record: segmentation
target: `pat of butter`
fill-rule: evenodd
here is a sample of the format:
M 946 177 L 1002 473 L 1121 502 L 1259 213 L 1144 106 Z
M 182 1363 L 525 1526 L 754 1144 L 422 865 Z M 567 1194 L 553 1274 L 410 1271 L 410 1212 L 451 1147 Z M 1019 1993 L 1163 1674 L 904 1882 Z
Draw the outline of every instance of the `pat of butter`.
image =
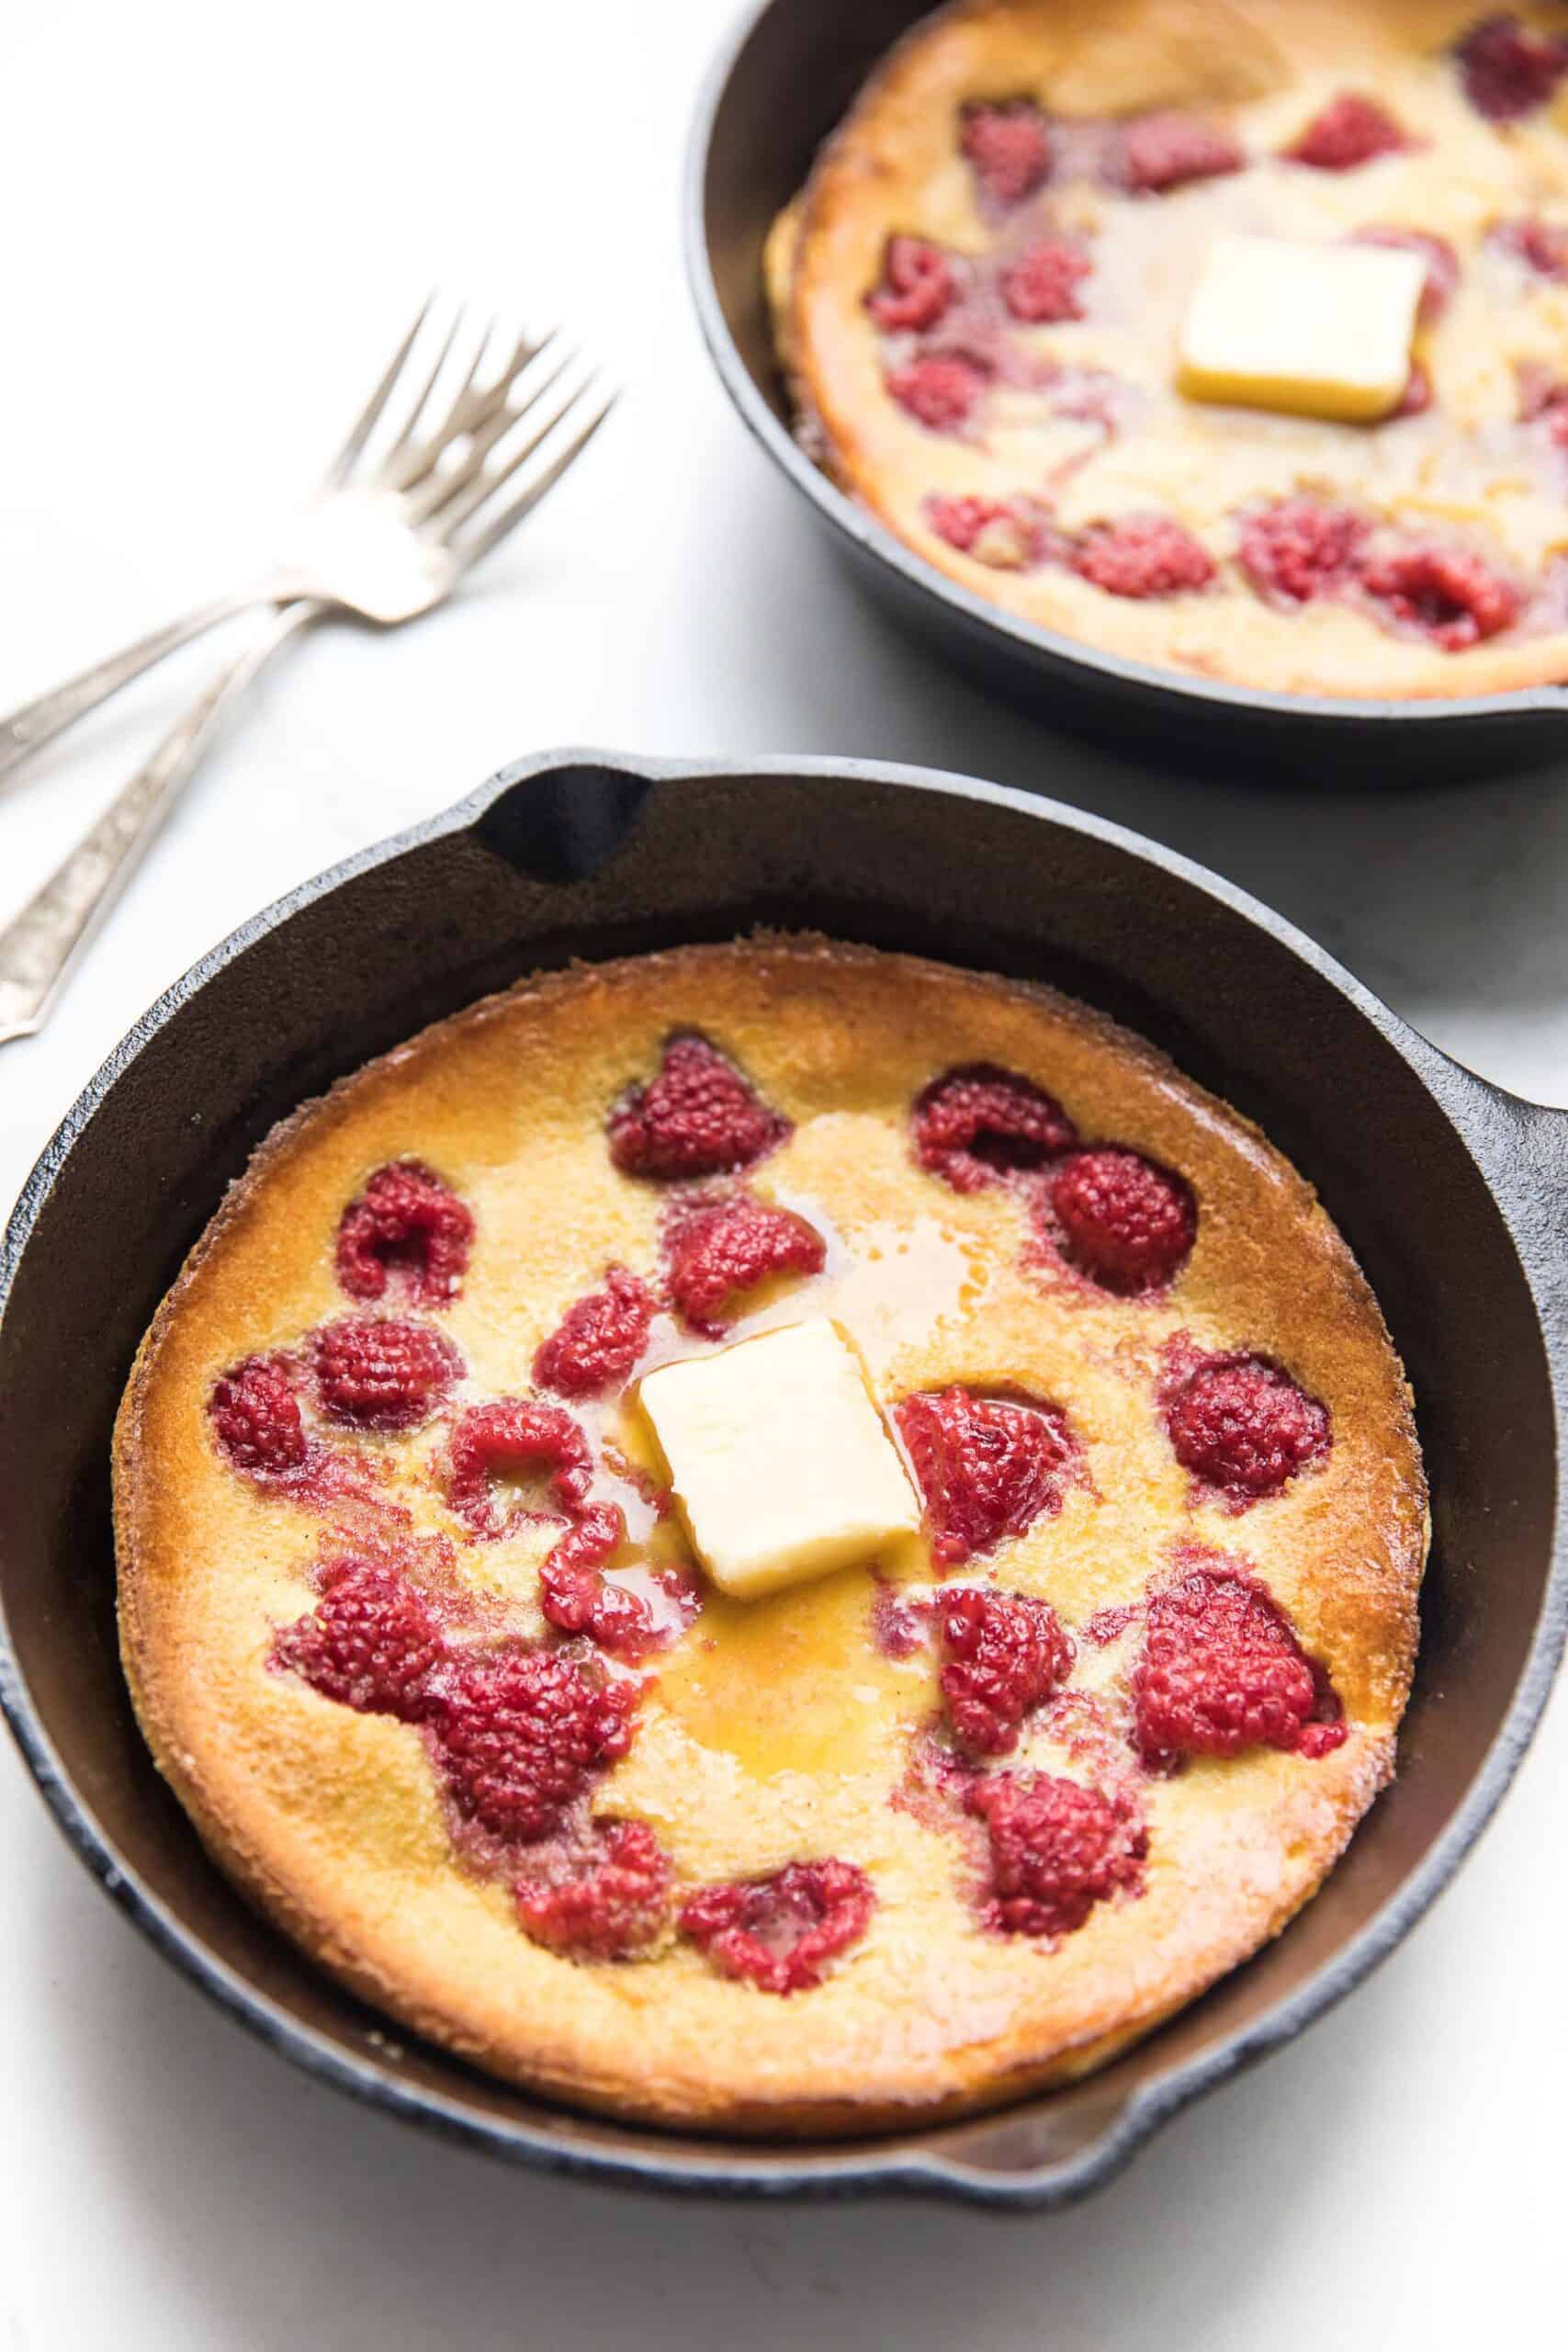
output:
M 1233 235 L 1214 238 L 1188 310 L 1180 338 L 1178 386 L 1190 398 L 1275 409 L 1336 420 L 1366 421 L 1386 416 L 1397 406 L 1408 381 L 1412 342 L 1427 267 L 1419 254 L 1370 245 L 1303 243 L 1261 236 Z
M 641 1383 L 637 1399 L 668 1465 L 675 1500 L 696 1552 L 716 1585 L 738 1599 L 752 1598 L 865 1559 L 891 1537 L 913 1533 L 919 1525 L 919 1509 L 902 1464 L 869 1393 L 858 1356 L 831 1321 L 815 1318 L 650 1372 Z

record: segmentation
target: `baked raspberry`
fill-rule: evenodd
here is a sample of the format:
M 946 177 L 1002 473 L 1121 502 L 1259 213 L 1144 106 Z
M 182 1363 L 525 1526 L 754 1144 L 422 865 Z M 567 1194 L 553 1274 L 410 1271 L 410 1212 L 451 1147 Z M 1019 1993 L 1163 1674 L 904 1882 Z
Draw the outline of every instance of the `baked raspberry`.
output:
M 1353 243 L 1412 252 L 1425 260 L 1427 273 L 1416 313 L 1420 325 L 1434 325 L 1447 308 L 1459 283 L 1460 263 L 1453 245 L 1441 236 L 1415 229 L 1386 225 L 1369 225 L 1355 232 L 1350 240 Z
M 599 1572 L 626 1538 L 625 1518 L 617 1506 L 591 1505 L 547 1556 L 541 1570 L 541 1607 L 547 1622 L 569 1635 L 584 1635 L 613 1655 L 626 1660 L 640 1660 L 682 1627 L 694 1611 L 694 1595 L 688 1586 L 673 1590 L 673 1572 L 664 1571 L 659 1589 L 662 1605 L 659 1618 L 640 1593 L 608 1579 Z
M 1080 246 L 1063 237 L 1045 237 L 1030 244 L 1002 268 L 999 283 L 1003 302 L 1012 317 L 1025 323 L 1055 323 L 1085 316 L 1077 288 L 1092 273 L 1093 263 Z
M 1393 551 L 1366 561 L 1360 576 L 1368 594 L 1386 606 L 1393 620 L 1420 631 L 1444 650 L 1461 651 L 1506 628 L 1517 616 L 1521 598 L 1513 585 L 1493 571 L 1479 556 L 1459 548 L 1422 547 Z
M 974 496 L 933 496 L 927 501 L 926 511 L 931 528 L 950 545 L 994 569 L 1021 570 L 1038 559 L 1042 533 L 1037 523 L 1015 503 L 991 501 Z
M 894 1419 L 924 1502 L 932 1560 L 942 1570 L 989 1551 L 1005 1539 L 1023 1535 L 1038 1518 L 1058 1513 L 1066 1485 L 1079 1468 L 1079 1450 L 1065 1416 L 1056 1407 L 983 1396 L 957 1385 L 942 1392 L 910 1394 L 894 1408 Z
M 1074 1266 L 1108 1289 L 1129 1295 L 1168 1283 L 1185 1262 L 1196 1239 L 1197 1212 L 1191 1190 L 1182 1178 L 1136 1152 L 1118 1146 L 1100 1146 L 1068 1156 L 1049 1178 L 1049 1199 L 1064 1254 Z
M 1558 282 L 1568 278 L 1568 226 L 1530 216 L 1495 224 L 1489 233 L 1489 243 L 1516 258 L 1536 273 Z
M 1279 1365 L 1257 1354 L 1237 1352 L 1207 1356 L 1166 1396 L 1165 1419 L 1173 1450 L 1184 1468 L 1221 1495 L 1234 1512 L 1280 1491 L 1298 1473 L 1326 1455 L 1331 1442 L 1328 1409 L 1300 1388 Z
M 981 1914 L 986 1924 L 997 1932 L 1055 1938 L 1081 1928 L 1096 1905 L 1122 1890 L 1141 1892 L 1149 1839 L 1134 1798 L 1125 1789 L 1110 1792 L 1062 1776 L 1002 1773 L 975 1781 L 965 1797 L 966 1809 L 985 1822 L 989 1840 L 990 1883 Z
M 939 247 L 911 234 L 890 237 L 885 254 L 881 284 L 866 296 L 866 308 L 876 323 L 888 332 L 924 331 L 936 324 L 951 304 L 958 289 L 952 264 Z
M 670 1916 L 671 1861 L 646 1824 L 635 1821 L 595 1822 L 592 1843 L 556 1861 L 551 1869 L 523 1874 L 514 1883 L 520 1922 L 532 1939 L 568 1957 L 606 1961 L 625 1958 L 656 1940 Z
M 299 1405 L 294 1391 L 292 1369 L 286 1358 L 276 1355 L 246 1359 L 220 1376 L 212 1388 L 209 1408 L 217 1440 L 235 1468 L 257 1476 L 297 1470 L 306 1460 L 307 1443 Z
M 1010 1171 L 1033 1169 L 1077 1142 L 1076 1127 L 1055 1098 L 1027 1079 L 990 1063 L 958 1066 L 929 1084 L 917 1098 L 912 1112 L 915 1155 L 920 1166 L 964 1194 L 989 1186 Z
M 1256 1745 L 1320 1755 L 1342 1742 L 1346 1731 L 1337 1705 L 1267 1589 L 1252 1573 L 1221 1555 L 1194 1553 L 1175 1580 L 1149 1596 L 1142 1651 L 1131 1679 L 1137 1744 L 1146 1762 L 1161 1766 L 1187 1754 L 1231 1758 Z
M 1551 97 L 1568 65 L 1568 52 L 1562 42 L 1524 24 L 1512 13 L 1501 13 L 1481 20 L 1456 45 L 1455 53 L 1465 95 L 1479 114 L 1492 121 L 1514 120 L 1539 108 Z
M 1107 593 L 1131 599 L 1162 598 L 1201 588 L 1213 578 L 1216 566 L 1200 541 L 1169 516 L 1150 513 L 1126 515 L 1089 526 L 1080 537 L 1070 557 L 1073 570 Z
M 1351 577 L 1371 526 L 1353 511 L 1303 495 L 1280 500 L 1247 516 L 1240 526 L 1238 555 L 1243 571 L 1259 595 L 1291 604 L 1309 602 L 1342 588 Z
M 1377 101 L 1356 92 L 1344 92 L 1329 102 L 1283 153 L 1287 159 L 1320 170 L 1340 172 L 1356 168 L 1386 154 L 1403 151 L 1410 144 L 1401 127 Z
M 869 1923 L 875 1899 L 870 1879 L 858 1866 L 837 1860 L 793 1863 L 762 1879 L 707 1886 L 689 1896 L 679 1909 L 679 1927 L 722 1974 L 751 1982 L 763 1990 L 783 1996 L 819 1984 L 828 1962 L 859 1940 Z
M 375 1301 L 385 1295 L 390 1279 L 403 1288 L 414 1305 L 446 1306 L 459 1292 L 475 1229 L 472 1213 L 437 1175 L 423 1163 L 410 1159 L 378 1169 L 343 1215 L 336 1241 L 336 1269 L 341 1286 L 354 1298 Z
M 498 1838 L 526 1844 L 547 1835 L 598 1773 L 625 1756 L 630 1745 L 638 1688 L 631 1680 L 611 1680 L 559 1652 L 513 1650 L 477 1659 L 455 1675 L 433 1712 L 436 1757 L 457 1812 Z
M 614 1264 L 607 1269 L 604 1287 L 575 1303 L 555 1332 L 542 1343 L 534 1359 L 533 1371 L 536 1384 L 574 1398 L 600 1396 L 625 1382 L 646 1348 L 657 1302 L 644 1284 L 625 1267 Z
M 1075 1647 L 1047 1602 L 1023 1595 L 968 1587 L 943 1597 L 939 1622 L 947 1661 L 939 1679 L 949 1719 L 959 1742 L 976 1755 L 1000 1756 L 1015 1748 L 1023 1718 L 1055 1694 L 1071 1669 Z
M 658 1075 L 647 1084 L 632 1087 L 612 1113 L 607 1127 L 613 1164 L 627 1174 L 654 1179 L 686 1179 L 728 1172 L 751 1165 L 775 1148 L 791 1133 L 789 1123 L 764 1105 L 740 1073 L 706 1038 L 684 1032 L 667 1041 Z
M 953 352 L 924 355 L 888 373 L 886 379 L 888 394 L 919 423 L 932 431 L 955 432 L 966 423 L 987 385 L 987 370 L 974 359 Z
M 452 1431 L 446 1471 L 446 1494 L 451 1508 L 482 1538 L 503 1536 L 529 1514 L 520 1504 L 505 1510 L 495 1492 L 496 1480 L 541 1471 L 555 1499 L 568 1513 L 575 1513 L 586 1498 L 592 1475 L 592 1456 L 581 1430 L 566 1411 L 547 1404 L 513 1398 L 471 1408 L 462 1414 Z
M 771 1276 L 784 1274 L 813 1275 L 822 1270 L 826 1254 L 823 1238 L 801 1216 L 739 1190 L 716 1199 L 681 1204 L 667 1224 L 664 1241 L 670 1294 L 678 1311 L 694 1329 L 714 1330 L 725 1304 Z
M 874 1594 L 871 1617 L 873 1637 L 881 1655 L 898 1660 L 909 1658 L 929 1645 L 932 1623 L 942 1605 L 935 1598 L 921 1594 L 909 1595 L 886 1582 L 878 1581 Z
M 407 1722 L 420 1721 L 430 1704 L 428 1679 L 444 1654 L 440 1623 L 426 1599 L 393 1568 L 379 1561 L 352 1557 L 334 1562 L 324 1574 L 322 1597 L 314 1611 L 276 1633 L 271 1655 L 273 1667 L 297 1673 L 321 1695 L 361 1712 L 387 1713 Z
M 1112 150 L 1111 175 L 1131 192 L 1160 193 L 1199 180 L 1231 174 L 1242 168 L 1245 157 L 1233 134 L 1196 115 L 1173 109 L 1156 111 L 1131 119 L 1122 126 Z
M 359 1429 L 391 1433 L 411 1431 L 426 1420 L 466 1369 L 460 1353 L 445 1335 L 426 1324 L 364 1317 L 343 1318 L 318 1329 L 310 1342 L 320 1408 L 327 1419 Z
M 1053 163 L 1052 141 L 1045 117 L 1032 101 L 1021 99 L 1002 104 L 974 104 L 964 108 L 959 148 L 973 168 L 981 196 L 995 207 L 1014 207 L 1036 192 L 1048 177 Z

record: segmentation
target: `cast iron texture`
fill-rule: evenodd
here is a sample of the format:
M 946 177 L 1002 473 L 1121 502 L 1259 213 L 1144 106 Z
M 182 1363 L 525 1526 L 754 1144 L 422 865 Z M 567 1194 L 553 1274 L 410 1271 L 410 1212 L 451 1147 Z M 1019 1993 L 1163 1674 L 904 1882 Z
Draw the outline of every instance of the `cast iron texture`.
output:
M 1568 1120 L 1502 1095 L 1445 1059 L 1281 920 L 1172 854 L 1048 801 L 932 773 L 828 762 L 717 769 L 574 752 L 511 767 L 456 809 L 297 890 L 209 955 L 139 1023 L 69 1115 L 25 1188 L 0 1262 L 0 1696 L 29 1765 L 81 1858 L 158 1946 L 243 2022 L 308 2069 L 435 2129 L 527 2162 L 692 2191 L 919 2190 L 1007 2207 L 1054 2204 L 1096 2185 L 1184 2100 L 1297 2031 L 1363 1975 L 1427 1907 L 1497 1803 L 1535 1724 L 1562 1644 L 1568 1595 L 1556 1472 L 1568 1374 L 1568 1249 L 1551 1221 L 1568 1173 Z M 1437 1527 L 1416 1687 L 1401 1743 L 1401 1772 L 1323 1892 L 1279 1941 L 1145 2043 L 1084 2083 L 982 2119 L 852 2144 L 769 2145 L 625 2128 L 545 2106 L 396 2034 L 317 1973 L 227 1888 L 155 1774 L 136 1731 L 116 1657 L 107 1464 L 111 1419 L 136 1342 L 185 1255 L 261 1136 L 300 1100 L 430 1020 L 535 967 L 737 933 L 756 922 L 797 926 L 1061 984 L 1129 1020 L 1255 1118 L 1316 1182 L 1373 1282 L 1416 1384 Z
M 1551 685 L 1488 697 L 1413 701 L 1289 695 L 1218 683 L 1129 661 L 1008 615 L 929 566 L 817 468 L 794 441 L 763 296 L 761 251 L 771 220 L 804 183 L 819 143 L 837 127 L 875 62 L 931 6 L 920 0 L 754 0 L 710 76 L 691 136 L 686 206 L 687 265 L 702 330 L 722 381 L 748 427 L 822 521 L 863 583 L 888 614 L 985 682 L 1023 701 L 1053 723 L 1100 737 L 1168 771 L 1177 762 L 1262 783 L 1286 781 L 1358 787 L 1475 778 L 1568 757 L 1568 699 Z

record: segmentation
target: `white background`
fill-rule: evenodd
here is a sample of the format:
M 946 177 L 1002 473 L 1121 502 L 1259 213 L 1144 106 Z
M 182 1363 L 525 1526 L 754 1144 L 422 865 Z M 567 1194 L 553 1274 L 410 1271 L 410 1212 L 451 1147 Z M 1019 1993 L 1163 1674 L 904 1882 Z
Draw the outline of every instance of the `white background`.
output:
M 0 1202 L 12 1196 L 56 1120 L 137 1011 L 200 952 L 293 881 L 461 794 L 510 756 L 562 741 L 689 752 L 840 751 L 952 766 L 1057 793 L 1174 842 L 1282 907 L 1444 1046 L 1517 1091 L 1568 1102 L 1568 799 L 1558 778 L 1355 798 L 1160 781 L 1064 746 L 942 673 L 865 612 L 793 498 L 728 413 L 701 351 L 681 276 L 677 182 L 691 98 L 731 0 L 446 0 L 447 4 L 1 0 L 0 708 L 244 571 L 323 458 L 433 278 L 559 308 L 611 359 L 629 395 L 581 471 L 458 605 L 391 639 L 326 629 L 284 656 L 188 796 L 42 1041 L 0 1049 Z M 6 2352 L 539 2346 L 1116 2347 L 1116 2352 L 1292 2352 L 1551 2340 L 1563 2324 L 1567 1716 L 1557 1704 L 1498 1823 L 1438 1910 L 1373 1981 L 1301 2042 L 1175 2123 L 1100 2197 L 1066 2215 L 1007 2222 L 922 2206 L 768 2211 L 674 2204 L 536 2178 L 447 2150 L 310 2085 L 211 2011 L 135 1937 L 67 1855 L 10 1750 L 0 1753 L 0 2346 Z M 212 662 L 201 651 L 38 763 L 0 803 L 0 917 L 11 910 Z

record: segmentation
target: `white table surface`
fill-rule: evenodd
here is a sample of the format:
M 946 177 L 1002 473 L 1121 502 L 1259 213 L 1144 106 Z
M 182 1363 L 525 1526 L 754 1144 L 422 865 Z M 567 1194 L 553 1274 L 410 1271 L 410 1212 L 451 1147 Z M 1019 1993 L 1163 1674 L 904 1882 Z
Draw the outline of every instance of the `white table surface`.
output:
M 1169 841 L 1281 907 L 1450 1051 L 1520 1091 L 1568 1103 L 1568 798 L 1558 778 L 1351 799 L 1159 781 L 1060 744 L 946 676 L 868 613 L 723 400 L 701 351 L 681 276 L 677 191 L 690 101 L 730 0 L 601 0 L 594 8 L 469 0 L 421 9 L 349 1 L 9 0 L 0 13 L 0 219 L 6 222 L 0 408 L 0 707 L 239 574 L 334 443 L 401 322 L 432 278 L 557 303 L 611 356 L 631 394 L 583 470 L 458 605 L 390 639 L 325 630 L 280 662 L 177 813 L 42 1040 L 0 1051 L 0 1198 L 10 1199 L 59 1116 L 140 1008 L 230 927 L 299 878 L 461 794 L 508 757 L 563 741 L 696 753 L 838 750 L 955 767 L 1055 793 Z M 1300 2042 L 1174 2123 L 1106 2192 L 1068 2214 L 1008 2222 L 922 2206 L 770 2210 L 682 2205 L 539 2179 L 434 2143 L 308 2082 L 213 2011 L 131 1932 L 66 1852 L 9 1747 L 0 1756 L 0 2346 L 12 2352 L 555 2346 L 1015 2347 L 1241 2352 L 1548 2341 L 1562 2324 L 1568 1715 L 1557 1702 L 1500 1818 L 1448 1896 L 1376 1978 Z M 0 916 L 17 903 L 211 663 L 201 652 L 38 764 L 0 803 Z

